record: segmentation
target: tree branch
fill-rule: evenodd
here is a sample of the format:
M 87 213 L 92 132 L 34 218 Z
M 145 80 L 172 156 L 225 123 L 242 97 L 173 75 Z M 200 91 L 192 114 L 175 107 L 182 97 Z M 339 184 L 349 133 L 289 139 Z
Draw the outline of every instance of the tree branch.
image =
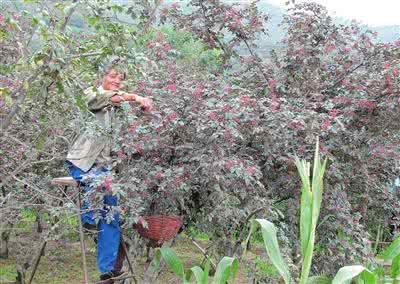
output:
M 362 62 L 357 65 L 350 70 L 346 72 L 346 73 L 336 80 L 334 82 L 332 85 L 326 88 L 320 92 L 322 94 L 327 92 L 338 86 L 347 76 L 353 73 L 358 69 L 366 64 L 369 60 L 370 59 L 376 55 L 378 53 L 373 53 L 362 61 Z
M 31 84 L 38 77 L 40 73 L 43 69 L 43 68 L 44 67 L 36 69 L 36 71 L 30 76 L 29 76 L 19 88 L 10 94 L 12 98 L 13 97 L 17 95 L 18 95 L 12 106 L 10 111 L 7 116 L 2 122 L 1 125 L 1 129 L 3 132 L 7 130 L 10 125 L 13 118 L 19 111 L 20 110 L 20 106 L 24 101 L 26 96 L 25 95 L 26 89 L 25 91 L 25 86 Z
M 195 241 L 193 237 L 190 237 L 191 240 L 194 245 L 203 253 L 204 257 L 206 257 L 210 262 L 213 268 L 216 269 L 216 265 L 209 255 L 206 250 L 205 250 Z
M 230 57 L 232 53 L 228 50 L 227 50 L 225 45 L 221 42 L 216 34 L 210 28 L 208 16 L 206 14 L 206 8 L 204 5 L 203 1 L 200 1 L 200 3 L 202 11 L 203 16 L 206 22 L 205 24 L 207 31 L 217 43 L 224 53 L 224 61 L 227 61 Z
M 103 52 L 97 51 L 96 52 L 92 52 L 80 54 L 71 55 L 65 58 L 67 60 L 71 60 L 71 59 L 87 57 L 100 55 L 104 53 Z
M 163 1 L 161 0 L 158 1 L 157 0 L 155 6 L 150 15 L 149 18 L 145 24 L 143 29 L 143 33 L 141 34 L 144 34 L 148 29 L 150 25 L 153 21 L 155 17 L 155 14 L 158 8 L 159 8 Z
M 248 44 L 247 40 L 242 37 L 239 37 L 242 39 L 246 46 L 253 58 L 254 57 L 258 62 L 256 64 L 257 67 L 262 74 L 266 81 L 268 81 L 268 77 L 267 76 L 264 72 L 260 65 L 260 61 L 261 61 L 258 55 L 251 49 L 249 44 Z
M 63 22 L 61 26 L 60 27 L 60 32 L 64 32 L 69 21 L 72 15 L 75 11 L 77 7 L 77 5 L 74 5 L 78 2 L 78 0 L 73 0 L 72 2 L 72 6 L 73 4 L 74 6 L 70 9 L 65 17 Z

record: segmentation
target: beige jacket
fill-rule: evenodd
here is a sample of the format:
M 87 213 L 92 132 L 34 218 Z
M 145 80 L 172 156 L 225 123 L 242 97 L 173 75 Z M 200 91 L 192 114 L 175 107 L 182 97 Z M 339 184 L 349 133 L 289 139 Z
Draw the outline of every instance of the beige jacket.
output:
M 115 118 L 115 107 L 111 101 L 111 97 L 122 92 L 105 90 L 101 87 L 96 89 L 92 87 L 85 90 L 84 93 L 87 99 L 88 108 L 95 116 L 100 128 L 100 134 L 94 135 L 89 133 L 88 131 L 81 133 L 73 144 L 68 153 L 66 159 L 79 168 L 84 171 L 88 171 L 95 163 L 102 166 L 111 165 L 111 133 Z

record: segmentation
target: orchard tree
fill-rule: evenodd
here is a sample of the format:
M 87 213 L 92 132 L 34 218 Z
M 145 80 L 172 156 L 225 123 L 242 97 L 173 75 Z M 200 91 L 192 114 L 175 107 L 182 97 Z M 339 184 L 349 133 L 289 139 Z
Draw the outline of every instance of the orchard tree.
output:
M 271 196 L 287 199 L 287 218 L 291 229 L 297 228 L 298 188 L 292 161 L 295 154 L 311 158 L 310 148 L 313 136 L 317 134 L 321 137 L 323 154 L 329 156 L 330 162 L 327 178 L 325 208 L 319 243 L 321 251 L 316 269 L 321 272 L 333 273 L 336 267 L 356 260 L 359 256 L 367 257 L 371 253 L 368 247 L 369 233 L 375 233 L 379 224 L 391 224 L 399 214 L 399 196 L 387 189 L 399 170 L 396 166 L 399 156 L 399 78 L 398 74 L 400 41 L 387 44 L 374 43 L 372 32 L 364 30 L 355 23 L 349 26 L 335 24 L 324 7 L 309 2 L 293 6 L 284 21 L 288 31 L 284 50 L 273 52 L 273 64 L 265 68 L 272 68 L 274 74 L 265 84 L 265 93 L 270 103 L 271 112 L 262 114 L 263 126 L 252 144 L 258 148 L 263 144 L 264 179 Z M 245 87 L 251 79 L 248 68 L 243 67 L 247 79 L 241 80 L 241 87 Z M 295 229 L 290 236 L 293 240 L 299 233 Z M 253 67 L 255 81 L 260 78 Z M 336 261 L 325 261 L 325 256 L 331 260 L 333 256 Z

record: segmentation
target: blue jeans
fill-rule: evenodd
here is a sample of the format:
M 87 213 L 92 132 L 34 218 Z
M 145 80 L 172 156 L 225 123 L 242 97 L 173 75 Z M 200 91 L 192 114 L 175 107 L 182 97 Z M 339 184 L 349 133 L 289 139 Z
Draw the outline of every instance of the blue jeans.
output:
M 115 213 L 111 222 L 107 223 L 105 217 L 108 211 L 107 206 L 116 206 L 118 203 L 117 197 L 110 195 L 105 195 L 103 203 L 105 205 L 103 209 L 100 209 L 101 217 L 97 224 L 98 229 L 97 248 L 97 263 L 100 273 L 106 273 L 116 269 L 116 265 L 120 243 L 121 233 L 119 222 L 119 214 Z M 98 176 L 107 175 L 110 171 L 106 168 L 97 168 L 94 166 L 86 172 L 77 167 L 67 160 L 66 162 L 70 175 L 83 187 L 83 191 L 87 196 L 93 189 L 93 182 Z M 85 224 L 96 225 L 95 215 L 99 214 L 98 210 L 89 210 L 90 206 L 88 198 L 84 198 L 82 208 L 84 211 L 81 215 L 82 222 Z M 93 179 L 90 181 L 81 181 L 85 177 L 89 176 Z

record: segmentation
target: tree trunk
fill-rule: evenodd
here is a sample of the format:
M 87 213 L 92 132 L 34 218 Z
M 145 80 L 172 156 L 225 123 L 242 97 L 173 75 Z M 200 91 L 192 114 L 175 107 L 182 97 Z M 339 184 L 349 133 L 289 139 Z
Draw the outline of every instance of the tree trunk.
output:
M 0 258 L 5 259 L 7 259 L 9 256 L 9 251 L 8 247 L 10 235 L 12 227 L 12 225 L 11 224 L 7 224 L 7 225 L 3 227 L 3 231 L 1 232 L 0 245 Z
M 37 233 L 41 233 L 43 232 L 42 219 L 41 221 L 40 211 L 38 212 L 37 213 L 35 221 L 36 227 L 36 231 Z
M 25 270 L 21 269 L 18 269 L 17 272 L 16 282 L 14 283 L 19 284 L 26 284 L 25 277 Z

